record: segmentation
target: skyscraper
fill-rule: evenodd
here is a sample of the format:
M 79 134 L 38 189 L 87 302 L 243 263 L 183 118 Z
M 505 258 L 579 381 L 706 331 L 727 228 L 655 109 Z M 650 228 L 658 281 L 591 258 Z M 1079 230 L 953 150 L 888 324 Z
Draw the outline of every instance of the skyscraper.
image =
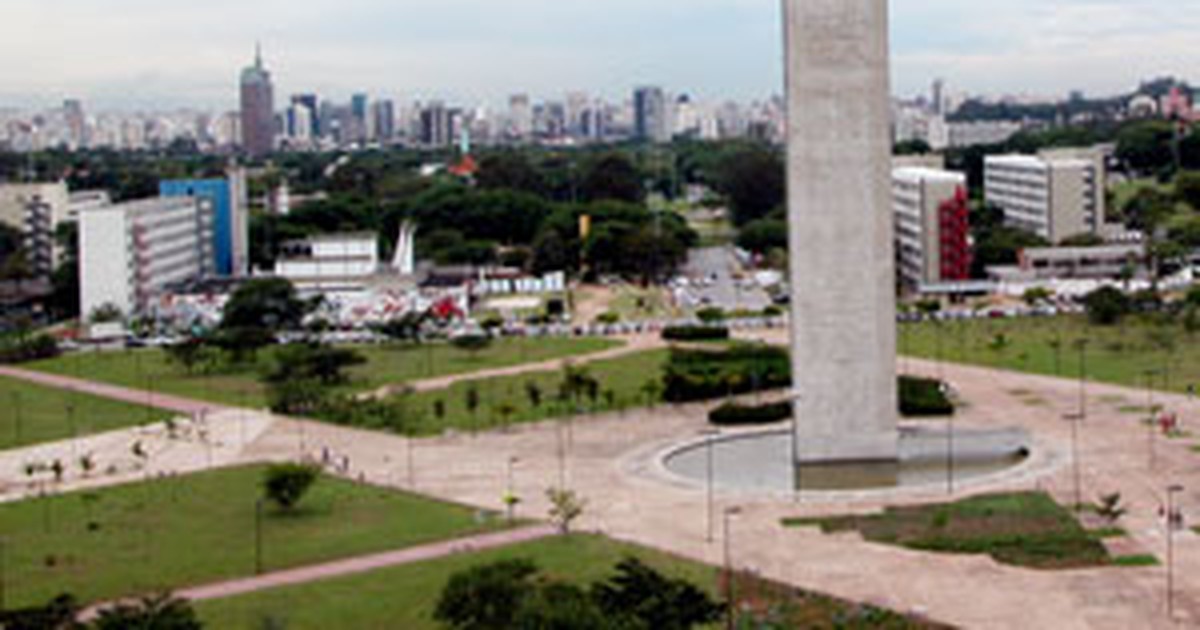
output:
M 274 98 L 271 75 L 264 66 L 260 48 L 256 52 L 255 64 L 243 70 L 241 77 L 241 106 L 242 148 L 248 154 L 258 156 L 268 154 L 274 149 L 275 133 Z
M 373 132 L 373 139 L 383 142 L 390 140 L 395 136 L 396 125 L 395 106 L 391 100 L 381 100 L 371 104 L 373 125 L 371 125 Z
M 659 87 L 649 86 L 637 88 L 634 93 L 634 135 L 636 140 L 651 142 L 665 142 L 670 140 L 670 130 L 668 126 L 666 100 L 663 90 Z

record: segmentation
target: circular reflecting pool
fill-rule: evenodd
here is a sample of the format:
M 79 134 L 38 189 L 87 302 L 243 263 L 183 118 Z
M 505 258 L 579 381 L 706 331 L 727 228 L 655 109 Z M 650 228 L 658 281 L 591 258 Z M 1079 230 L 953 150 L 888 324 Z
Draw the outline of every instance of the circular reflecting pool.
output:
M 710 469 L 714 487 L 720 490 L 774 492 L 864 490 L 928 486 L 969 481 L 1002 472 L 1020 465 L 1029 457 L 1031 440 L 1027 432 L 1017 429 L 991 430 L 955 430 L 951 432 L 941 428 L 906 428 L 901 430 L 899 462 L 886 464 L 855 464 L 808 466 L 796 466 L 793 462 L 793 439 L 791 431 L 786 430 L 706 439 L 681 447 L 666 456 L 664 463 L 669 472 L 702 485 L 708 482 Z

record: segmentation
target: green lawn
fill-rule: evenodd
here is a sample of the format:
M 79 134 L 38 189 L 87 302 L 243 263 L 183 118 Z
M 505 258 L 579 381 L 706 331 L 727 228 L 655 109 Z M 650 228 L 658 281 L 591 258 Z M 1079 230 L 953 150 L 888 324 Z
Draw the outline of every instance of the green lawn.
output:
M 170 415 L 165 412 L 68 391 L 47 388 L 17 380 L 0 378 L 0 450 L 3 450 L 108 431 L 139 424 L 164 420 Z
M 988 554 L 1000 563 L 1042 569 L 1062 569 L 1108 565 L 1112 562 L 1098 536 L 1085 530 L 1070 512 L 1060 506 L 1045 493 L 1015 493 L 977 497 L 955 503 L 915 507 L 888 508 L 883 514 L 860 517 L 840 517 L 820 519 L 797 519 L 785 521 L 788 526 L 818 526 L 825 532 L 859 531 L 867 540 L 920 550 L 947 553 Z
M 444 344 L 421 346 L 369 346 L 355 348 L 367 358 L 367 364 L 351 369 L 352 382 L 345 390 L 362 391 L 418 379 L 458 374 L 592 353 L 615 347 L 619 342 L 600 339 L 509 339 L 499 340 L 490 347 L 474 356 Z M 264 390 L 258 380 L 259 366 L 252 365 L 226 373 L 210 374 L 189 374 L 158 349 L 122 352 L 75 354 L 27 365 L 32 369 L 141 389 L 146 389 L 229 405 L 265 406 Z M 267 349 L 259 362 L 268 361 Z
M 421 434 L 436 434 L 447 428 L 466 430 L 495 428 L 505 423 L 524 423 L 569 415 L 572 406 L 556 400 L 562 378 L 561 370 L 473 381 L 461 381 L 446 389 L 423 392 L 412 395 L 407 403 L 419 410 L 421 424 L 417 430 Z M 662 349 L 641 352 L 581 366 L 600 382 L 600 395 L 594 405 L 585 397 L 582 403 L 586 410 L 607 411 L 648 406 L 642 388 L 650 379 L 660 383 L 662 369 L 669 356 L 669 351 Z M 542 393 L 543 402 L 535 409 L 526 392 L 527 383 L 535 383 Z M 479 393 L 480 404 L 474 416 L 467 410 L 467 392 L 473 388 Z M 436 401 L 443 401 L 446 410 L 445 417 L 439 420 L 432 412 Z M 506 418 L 500 410 L 508 404 L 513 413 Z M 614 396 L 611 406 L 604 394 L 610 390 Z
M 1182 392 L 1190 385 L 1200 386 L 1200 335 L 1188 335 L 1180 325 L 1157 325 L 1131 318 L 1125 325 L 1107 327 L 1091 326 L 1083 317 L 1058 317 L 1054 318 L 988 319 L 900 325 L 899 342 L 902 354 L 932 359 L 937 358 L 939 345 L 944 360 L 1077 379 L 1080 372 L 1079 340 L 1088 339 L 1086 358 L 1087 373 L 1090 380 L 1145 388 L 1147 370 L 1155 371 L 1152 381 L 1155 388 Z
M 589 535 L 538 541 L 504 549 L 454 557 L 304 585 L 281 588 L 223 600 L 196 603 L 201 618 L 209 627 L 248 630 L 269 627 L 286 627 L 292 630 L 338 628 L 433 630 L 441 627 L 431 619 L 442 589 L 452 574 L 467 568 L 504 559 L 522 558 L 534 561 L 550 578 L 583 585 L 609 577 L 615 564 L 631 554 L 669 576 L 687 579 L 719 599 L 720 581 L 717 569 L 649 550 Z M 742 589 L 757 605 L 768 599 L 790 615 L 788 625 L 772 627 L 868 629 L 873 628 L 909 629 L 942 627 L 910 621 L 886 611 L 850 604 L 829 598 L 760 584 L 751 589 Z M 745 585 L 742 577 L 737 583 Z
M 76 493 L 0 506 L 0 527 L 5 541 L 7 601 L 10 606 L 41 604 L 64 591 L 88 602 L 163 588 L 174 588 L 253 574 L 255 566 L 255 502 L 261 495 L 262 467 L 248 467 L 122 486 L 90 493 Z M 498 527 L 500 523 L 480 524 L 471 509 L 322 477 L 294 514 L 282 514 L 272 507 L 264 508 L 264 564 L 267 571 L 430 542 Z

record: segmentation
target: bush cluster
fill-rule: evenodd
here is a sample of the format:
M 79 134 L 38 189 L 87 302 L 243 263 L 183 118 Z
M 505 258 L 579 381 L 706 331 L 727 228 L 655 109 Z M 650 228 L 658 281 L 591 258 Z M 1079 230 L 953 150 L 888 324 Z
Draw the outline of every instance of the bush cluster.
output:
M 945 393 L 944 383 L 939 380 L 907 376 L 901 376 L 899 382 L 900 406 L 901 414 L 906 417 L 932 417 L 953 415 L 955 411 L 955 406 Z

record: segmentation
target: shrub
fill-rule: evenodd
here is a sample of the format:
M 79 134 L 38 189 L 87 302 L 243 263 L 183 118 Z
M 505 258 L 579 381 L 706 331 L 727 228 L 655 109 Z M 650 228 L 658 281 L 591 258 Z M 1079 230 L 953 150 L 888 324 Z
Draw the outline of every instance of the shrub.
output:
M 290 463 L 271 465 L 264 473 L 263 487 L 266 498 L 275 503 L 285 510 L 292 510 L 317 481 L 320 473 L 317 468 L 307 465 Z
M 1089 321 L 1095 325 L 1108 326 L 1117 324 L 1129 314 L 1133 307 L 1130 298 L 1118 289 L 1111 287 L 1103 287 L 1087 295 L 1084 299 L 1084 303 Z
M 902 415 L 908 417 L 930 417 L 954 415 L 955 407 L 944 391 L 944 383 L 934 379 L 929 379 L 907 376 L 901 376 L 899 382 L 900 411 Z
M 790 418 L 793 412 L 792 403 L 785 402 L 748 406 L 735 403 L 728 403 L 712 411 L 709 415 L 710 423 L 720 426 L 740 426 L 766 424 L 772 424 Z
M 55 338 L 48 335 L 36 335 L 31 337 L 24 335 L 12 335 L 14 336 L 0 338 L 0 364 L 16 364 L 57 357 L 61 353 Z
M 702 322 L 710 325 L 717 324 L 726 320 L 727 318 L 726 314 L 722 309 L 715 307 L 708 307 L 700 310 L 696 313 L 696 317 Z
M 731 334 L 728 328 L 713 326 L 675 326 L 665 328 L 662 333 L 662 338 L 667 341 L 689 342 L 704 341 L 723 341 L 731 338 Z
M 596 317 L 596 323 L 604 325 L 613 325 L 619 323 L 621 320 L 620 314 L 611 311 L 603 313 Z

